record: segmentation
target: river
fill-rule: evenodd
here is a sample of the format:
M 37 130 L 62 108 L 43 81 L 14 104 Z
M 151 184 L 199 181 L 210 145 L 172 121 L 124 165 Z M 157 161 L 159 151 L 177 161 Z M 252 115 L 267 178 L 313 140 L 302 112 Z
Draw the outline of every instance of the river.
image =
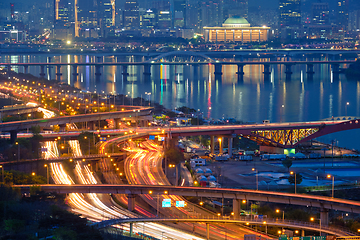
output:
M 204 117 L 217 119 L 222 118 L 233 118 L 247 122 L 255 122 L 259 123 L 266 119 L 272 122 L 295 122 L 314 121 L 337 116 L 360 116 L 360 82 L 348 80 L 341 73 L 338 79 L 332 75 L 330 65 L 314 65 L 315 73 L 312 80 L 307 78 L 306 65 L 295 65 L 292 69 L 293 73 L 290 80 L 286 79 L 284 66 L 278 65 L 272 65 L 270 80 L 264 81 L 262 65 L 245 65 L 244 70 L 245 74 L 242 81 L 239 81 L 236 74 L 237 66 L 223 66 L 223 73 L 222 80 L 216 80 L 214 76 L 214 65 L 202 65 L 196 72 L 192 66 L 177 66 L 162 65 L 160 66 L 152 66 L 151 80 L 146 80 L 143 74 L 142 66 L 129 66 L 128 71 L 129 75 L 125 81 L 122 75 L 120 66 L 108 66 L 102 68 L 102 74 L 98 83 L 95 79 L 95 67 L 79 67 L 77 81 L 74 81 L 70 66 L 62 67 L 62 81 L 88 91 L 106 93 L 128 94 L 134 97 L 148 98 L 172 109 L 182 106 L 192 107 L 203 113 Z M 51 62 L 63 62 L 67 63 L 80 62 L 99 62 L 98 56 L 83 54 L 79 55 L 69 54 L 60 55 L 38 54 L 30 55 L 1 55 L 1 62 L 31 62 L 48 62 L 48 56 L 52 56 Z M 357 137 L 360 133 L 360 129 L 323 136 L 320 140 L 329 144 L 333 139 L 337 145 L 349 148 L 360 149 L 360 143 Z M 141 57 L 131 56 L 104 56 L 99 61 L 106 62 L 130 62 L 141 61 Z M 47 79 L 55 79 L 55 68 L 49 68 L 46 75 Z M 40 67 L 29 67 L 28 72 L 39 77 Z M 13 69 L 18 72 L 23 72 L 23 67 Z M 325 56 L 313 60 L 326 60 Z M 256 61 L 263 61 L 267 59 L 252 59 Z M 144 92 L 151 92 L 150 96 Z

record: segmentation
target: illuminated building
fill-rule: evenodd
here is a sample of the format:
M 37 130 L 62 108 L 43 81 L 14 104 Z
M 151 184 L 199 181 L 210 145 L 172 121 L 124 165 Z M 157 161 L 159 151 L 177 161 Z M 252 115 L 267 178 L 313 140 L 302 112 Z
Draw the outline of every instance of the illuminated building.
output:
M 261 27 L 251 27 L 248 21 L 244 18 L 236 16 L 227 19 L 221 27 L 204 27 L 205 33 L 205 40 L 211 42 L 239 42 L 243 43 L 250 42 L 258 42 L 267 41 L 269 33 L 270 28 L 265 26 Z
M 127 30 L 132 30 L 139 29 L 140 25 L 139 5 L 137 1 L 138 0 L 127 0 L 124 5 L 123 16 L 123 27 Z

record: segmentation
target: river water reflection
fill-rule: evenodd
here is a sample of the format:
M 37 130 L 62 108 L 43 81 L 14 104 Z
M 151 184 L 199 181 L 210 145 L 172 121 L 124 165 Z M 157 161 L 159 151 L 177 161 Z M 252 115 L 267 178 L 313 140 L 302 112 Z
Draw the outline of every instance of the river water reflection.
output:
M 88 91 L 110 93 L 129 94 L 133 97 L 149 98 L 144 92 L 151 92 L 151 100 L 173 109 L 184 105 L 202 111 L 205 117 L 214 118 L 233 118 L 247 122 L 261 122 L 265 119 L 275 122 L 314 121 L 337 116 L 360 116 L 360 82 L 348 80 L 341 73 L 338 79 L 332 75 L 330 65 L 314 65 L 314 72 L 313 79 L 309 79 L 306 73 L 306 65 L 295 65 L 292 69 L 293 73 L 290 80 L 286 78 L 284 66 L 280 65 L 271 66 L 271 74 L 269 80 L 264 80 L 262 65 L 248 65 L 244 67 L 245 74 L 242 81 L 238 81 L 236 66 L 223 66 L 223 75 L 221 80 L 214 79 L 214 65 L 205 65 L 195 69 L 191 66 L 176 66 L 163 65 L 151 67 L 151 80 L 144 79 L 142 66 L 129 66 L 128 71 L 129 75 L 126 81 L 122 75 L 122 68 L 118 66 L 102 67 L 102 74 L 99 83 L 95 79 L 95 67 L 84 66 L 78 68 L 78 78 L 74 79 L 71 66 L 62 67 L 62 81 Z M 51 62 L 69 62 L 129 62 L 142 61 L 141 57 L 127 56 L 60 55 L 36 54 L 32 55 L 1 55 L 1 62 L 49 62 L 48 56 L 52 56 Z M 356 130 L 326 136 L 319 139 L 327 143 L 334 139 L 337 145 L 360 149 L 360 144 L 357 136 L 360 131 Z M 55 69 L 51 68 L 47 70 L 47 79 L 55 79 Z M 29 73 L 39 76 L 40 67 L 29 67 Z M 13 70 L 23 72 L 22 67 Z M 267 59 L 254 59 L 259 62 Z

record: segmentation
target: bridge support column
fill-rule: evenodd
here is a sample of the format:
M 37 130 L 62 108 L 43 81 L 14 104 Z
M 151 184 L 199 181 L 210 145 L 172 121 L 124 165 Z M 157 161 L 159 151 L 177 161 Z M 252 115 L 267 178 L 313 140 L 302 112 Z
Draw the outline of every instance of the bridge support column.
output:
M 42 65 L 40 67 L 40 77 L 43 78 L 45 77 L 45 67 L 46 66 Z
M 118 129 L 120 128 L 121 120 L 122 119 L 114 119 L 114 123 L 115 127 L 113 128 Z
M 128 66 L 127 65 L 123 65 L 122 68 L 122 74 L 125 79 L 129 74 L 127 70 L 128 70 Z
M 340 71 L 339 68 L 340 70 L 340 65 L 338 64 L 332 64 L 331 66 L 333 74 L 337 74 L 341 72 Z
M 16 130 L 12 130 L 11 132 L 10 130 L 10 140 L 11 144 L 14 144 L 17 138 L 17 131 Z
M 228 153 L 229 157 L 232 157 L 232 151 L 233 141 L 233 137 L 228 137 Z
M 211 140 L 210 147 L 211 153 L 214 154 L 215 142 L 215 136 L 211 136 Z
M 28 72 L 28 65 L 24 65 L 24 73 L 27 74 Z
M 286 80 L 291 80 L 292 73 L 291 66 L 292 68 L 292 64 L 285 64 L 286 70 L 285 68 Z
M 95 67 L 95 71 L 96 81 L 100 81 L 101 71 L 100 72 L 101 65 L 96 65 Z
M 198 72 L 199 68 L 199 65 L 192 65 L 193 69 L 193 75 L 195 76 L 195 80 L 197 78 L 198 74 L 199 70 Z
M 238 219 L 240 215 L 241 205 L 240 206 L 241 202 L 239 199 L 233 199 L 233 211 L 235 219 Z
M 223 152 L 223 137 L 219 137 L 218 139 L 219 145 L 219 153 L 222 154 Z
M 222 64 L 216 63 L 218 64 L 214 64 L 215 68 L 214 74 L 217 75 L 221 76 L 222 74 Z
M 133 232 L 133 223 L 130 223 L 130 232 L 129 230 L 130 234 L 130 238 L 132 236 Z
M 264 64 L 263 67 L 264 65 L 264 70 L 263 74 L 266 75 L 272 74 L 271 73 L 270 68 L 270 64 Z
M 146 76 L 151 76 L 151 65 L 149 64 L 144 64 L 143 67 L 144 65 L 144 69 L 143 74 Z
M 7 65 L 7 75 L 9 79 L 11 76 L 11 65 L 9 65 L 11 64 Z
M 314 74 L 315 72 L 314 73 L 314 68 L 313 64 L 307 64 L 307 74 Z
M 61 65 L 57 65 L 56 68 L 56 72 L 55 76 L 56 74 L 56 79 L 57 81 L 61 81 L 61 75 L 62 77 L 61 69 Z
M 239 75 L 244 75 L 244 70 L 243 72 L 244 64 L 239 64 L 237 65 L 238 67 L 238 71 L 236 73 Z
M 210 224 L 208 223 L 206 223 L 206 239 L 209 240 L 210 240 Z
M 77 75 L 78 77 L 77 68 L 79 68 L 75 65 L 73 65 L 73 73 L 72 73 L 74 81 L 75 83 L 77 80 Z
M 127 195 L 128 201 L 128 210 L 130 211 L 134 211 L 135 209 L 135 195 L 131 194 L 129 194 Z
M 303 230 L 301 230 L 301 237 L 304 237 L 305 235 L 305 231 Z
M 66 124 L 59 124 L 60 132 L 62 132 L 66 131 Z
M 285 73 L 288 74 L 292 74 L 292 69 L 291 71 L 292 64 L 285 64 Z
M 329 217 L 328 214 L 329 210 L 325 208 L 321 208 L 320 210 L 320 214 L 321 224 L 323 226 L 328 226 L 329 221 Z

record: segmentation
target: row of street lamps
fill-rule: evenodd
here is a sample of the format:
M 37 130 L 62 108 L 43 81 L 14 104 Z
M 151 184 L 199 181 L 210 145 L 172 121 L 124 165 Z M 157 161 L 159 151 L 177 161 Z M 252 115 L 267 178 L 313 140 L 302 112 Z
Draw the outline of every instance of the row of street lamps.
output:
M 296 195 L 297 193 L 297 185 L 296 172 L 292 171 L 291 170 L 290 175 L 294 175 L 294 191 Z M 327 174 L 329 175 L 325 176 L 329 179 L 332 179 L 332 198 L 334 198 L 334 175 Z M 258 170 L 254 168 L 252 168 L 252 171 L 255 171 L 256 177 L 256 189 L 258 192 Z

